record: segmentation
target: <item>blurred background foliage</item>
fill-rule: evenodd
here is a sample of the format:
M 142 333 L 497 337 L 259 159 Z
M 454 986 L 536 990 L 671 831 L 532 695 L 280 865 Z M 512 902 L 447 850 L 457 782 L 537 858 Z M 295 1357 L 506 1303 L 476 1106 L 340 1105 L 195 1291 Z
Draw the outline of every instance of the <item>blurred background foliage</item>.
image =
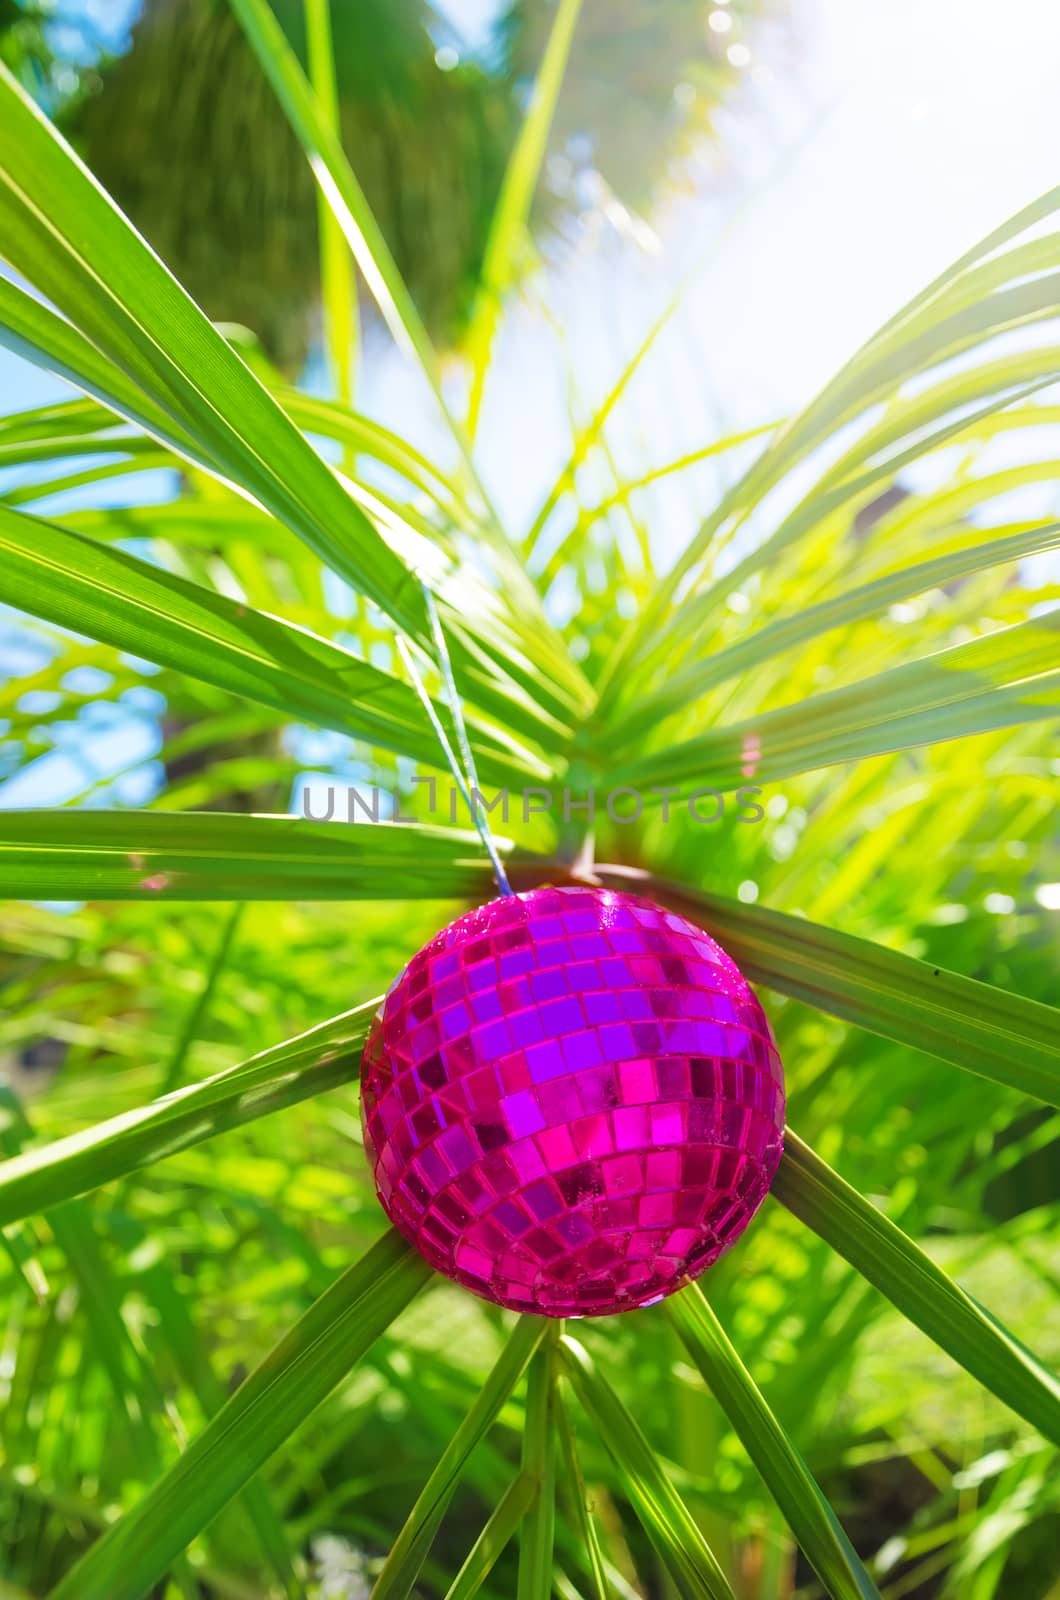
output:
M 351 1085 L 191 1148 L 2 1235 L 0 1594 L 42 1596 L 104 1526 L 130 1505 L 298 1314 L 379 1232 Z M 1054 1453 L 774 1201 L 709 1278 L 710 1300 L 890 1600 L 1042 1600 L 1055 1595 L 1060 1506 Z M 227 1066 L 377 994 L 457 904 L 8 904 L 1 911 L 0 1134 L 6 1149 L 67 1134 Z M 777 907 L 1040 1001 L 1056 999 L 1056 749 L 1039 723 L 794 775 L 764 788 L 761 823 L 617 825 L 598 814 L 595 854 L 740 900 Z M 301 153 L 228 7 L 213 0 L 147 0 L 126 48 L 65 49 L 53 8 L 0 0 L 0 52 L 61 123 L 101 179 L 212 317 L 254 330 L 237 336 L 260 369 L 294 380 L 317 348 L 319 262 L 313 185 Z M 1056 1114 L 1009 1091 L 777 995 L 766 996 L 789 1076 L 791 1124 L 1045 1359 L 1060 1355 Z M 332 7 L 343 141 L 420 311 L 443 349 L 457 349 L 466 330 L 494 204 L 554 9 L 540 0 L 511 5 L 479 53 L 459 53 L 443 18 L 409 0 L 361 0 Z M 396 787 L 415 810 L 411 762 L 44 622 L 21 619 L 5 645 L 3 777 L 24 773 L 57 749 L 86 766 L 74 803 L 258 811 L 301 806 L 297 783 Z M 411 1308 L 263 1474 L 315 1600 L 357 1600 L 501 1345 L 501 1314 L 445 1285 Z M 4 479 L 5 504 L 48 509 L 60 522 L 395 667 L 390 635 L 377 611 L 332 578 L 284 529 L 149 441 L 116 435 L 87 410 L 34 475 Z M 611 199 L 634 219 L 681 179 L 684 154 L 712 132 L 736 71 L 693 0 L 585 0 L 534 213 L 535 245 L 561 268 L 570 218 Z M 986 479 L 1007 413 L 941 445 L 935 483 L 892 472 L 829 512 L 625 691 L 627 717 L 685 667 L 786 616 L 917 559 L 1032 526 Z M 626 1396 L 721 1557 L 740 1600 L 814 1600 L 821 1592 L 731 1429 L 665 1322 L 651 1311 L 579 1329 Z M 807 641 L 667 711 L 615 753 L 616 763 L 873 674 L 1054 605 L 1056 574 L 1028 563 L 974 573 Z M 653 491 L 611 451 L 604 420 L 582 427 L 530 555 L 535 578 L 593 681 L 654 594 Z M 579 1441 L 617 1595 L 669 1599 L 669 1581 L 632 1516 L 611 1461 L 579 1422 Z M 519 1450 L 521 1398 L 480 1449 L 437 1539 L 419 1592 L 444 1594 Z M 250 1599 L 274 1585 L 240 1503 L 222 1515 L 163 1592 Z M 1054 479 L 1047 393 L 1007 425 L 1026 445 L 1019 483 Z M 152 729 L 151 760 L 131 736 L 127 769 L 99 779 L 87 757 L 94 736 L 118 724 Z M 567 1600 L 589 1591 L 571 1514 L 557 1526 L 557 1592 Z M 571 830 L 513 811 L 508 832 L 529 848 L 562 853 Z M 676 462 L 696 513 L 708 514 L 719 487 L 708 462 Z M 593 773 L 592 728 L 564 774 L 577 790 Z M 123 506 L 121 482 L 150 468 L 158 493 Z M 515 1553 L 505 1554 L 484 1593 L 515 1594 Z M 275 13 L 302 54 L 301 6 L 277 0 Z M 444 522 L 409 491 L 404 512 Z M 760 445 L 737 440 L 728 459 L 744 463 Z M 23 430 L 4 462 L 29 460 Z M 756 9 L 731 5 L 749 31 Z
M 297 375 L 308 352 L 318 292 L 315 185 L 299 147 L 226 0 L 147 0 L 134 23 L 128 49 L 117 55 L 103 49 L 86 68 L 57 59 L 48 20 L 59 8 L 6 0 L 0 10 L 0 49 L 28 83 L 46 91 L 59 121 L 95 173 L 209 314 L 251 327 L 287 375 Z M 484 48 L 468 52 L 453 24 L 425 0 L 359 0 L 335 7 L 332 26 L 342 138 L 391 251 L 434 339 L 452 347 L 466 327 L 500 185 L 554 13 L 552 0 L 517 0 L 502 12 Z M 606 201 L 639 214 L 679 173 L 680 157 L 712 131 L 714 116 L 740 77 L 724 52 L 727 36 L 706 29 L 702 0 L 587 0 L 550 137 L 549 179 L 538 194 L 535 231 L 544 248 L 561 253 L 569 219 Z M 307 57 L 302 0 L 279 0 L 274 12 L 302 61 Z M 763 3 L 779 12 L 784 0 L 734 0 L 731 14 L 752 23 Z

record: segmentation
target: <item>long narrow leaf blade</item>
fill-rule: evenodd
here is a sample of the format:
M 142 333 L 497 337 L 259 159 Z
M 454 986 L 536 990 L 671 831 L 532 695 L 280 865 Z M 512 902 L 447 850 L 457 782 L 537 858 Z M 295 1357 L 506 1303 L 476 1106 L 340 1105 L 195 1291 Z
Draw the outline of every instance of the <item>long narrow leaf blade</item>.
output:
M 447 417 L 438 359 L 424 325 L 359 184 L 299 62 L 266 0 L 230 0 L 231 6 L 308 159 L 315 178 L 344 233 L 366 283 L 397 344 L 416 359 Z
M 562 1395 L 557 1394 L 557 1427 L 566 1475 L 566 1488 L 574 1503 L 577 1524 L 581 1541 L 581 1559 L 590 1580 L 591 1600 L 608 1600 L 609 1590 L 599 1533 L 577 1451 L 576 1443 Z
M 336 393 L 347 405 L 351 403 L 354 381 L 357 335 L 356 281 L 346 243 L 333 212 L 322 194 L 318 194 L 318 230 L 321 265 L 321 287 L 327 344 Z M 331 25 L 330 0 L 304 0 L 309 75 L 321 116 L 336 138 L 341 138 L 335 64 Z
M 521 1530 L 517 1592 L 517 1600 L 550 1600 L 553 1584 L 556 1465 L 556 1378 L 553 1341 L 557 1327 L 553 1324 L 545 1341 L 530 1363 L 522 1452 L 522 1470 L 538 1487 L 535 1499 Z
M 445 1600 L 473 1600 L 492 1570 L 497 1560 L 517 1530 L 534 1499 L 536 1489 L 534 1481 L 521 1472 L 510 1485 L 480 1533 L 466 1559 L 446 1593 Z
M 172 422 L 178 435 L 191 441 L 200 464 L 247 491 L 400 625 L 420 633 L 425 619 L 418 583 L 339 484 L 336 477 L 238 355 L 192 301 L 6 69 L 0 63 L 0 225 L 6 259 Z
M 361 1047 L 377 1006 L 374 1000 L 211 1077 L 47 1145 L 32 1147 L 0 1164 L 0 1227 L 61 1203 L 219 1134 L 331 1089 L 358 1081 Z
M 0 507 L 0 601 L 136 655 L 269 706 L 289 717 L 350 734 L 430 765 L 439 763 L 438 747 L 414 691 L 408 685 L 324 639 L 54 523 Z M 484 777 L 504 783 L 547 771 L 534 761 L 523 769 L 475 742 Z
M 0 812 L 0 897 L 25 899 L 178 900 L 188 901 L 370 899 L 489 899 L 494 884 L 477 835 L 447 829 L 408 825 L 351 826 L 291 817 L 209 813 L 29 810 Z M 346 815 L 340 793 L 338 817 Z
M 774 910 L 705 894 L 625 869 L 600 866 L 598 876 L 617 885 L 643 882 L 647 891 L 708 927 L 750 979 L 889 1039 L 929 1053 L 946 1062 L 1054 1105 L 1060 1104 L 1060 1012 L 1051 1007 L 928 964 L 875 943 Z
M 373 1600 L 407 1600 L 468 1458 L 496 1418 L 543 1339 L 547 1326 L 544 1320 L 524 1317 L 519 1321 L 476 1400 L 443 1453 L 391 1549 L 373 1591 Z
M 468 432 L 475 437 L 490 352 L 504 294 L 511 284 L 524 235 L 581 6 L 581 0 L 560 0 L 544 55 L 520 132 L 508 163 L 486 241 L 479 286 L 466 342 L 473 370 L 468 412 Z
M 699 569 L 697 583 L 708 582 L 710 600 L 715 606 L 769 559 L 775 545 L 771 539 L 759 541 L 736 563 L 728 563 L 723 574 L 703 575 L 719 534 L 741 526 L 769 492 L 825 441 L 882 399 L 902 397 L 905 384 L 956 356 L 986 346 L 1008 329 L 1055 318 L 1060 284 L 1059 274 L 1026 276 L 1026 260 L 1019 249 L 997 256 L 991 281 L 1004 289 L 963 302 L 960 280 L 979 261 L 1060 208 L 1060 189 L 1053 190 L 991 234 L 903 309 L 861 347 L 805 409 L 776 434 L 768 446 L 705 519 L 697 533 L 620 642 L 604 672 L 607 701 L 614 698 L 636 664 L 657 637 L 661 623 L 689 576 Z M 1039 374 L 1037 351 L 1028 350 L 1027 379 Z M 1060 266 L 1060 239 L 1052 234 L 1050 263 Z M 868 449 L 877 442 L 871 427 L 864 435 Z M 921 451 L 911 443 L 906 459 L 914 459 Z M 799 533 L 811 530 L 815 519 L 807 517 Z M 846 466 L 853 471 L 856 455 L 848 451 Z M 1018 366 L 1009 381 L 1020 382 Z
M 1060 716 L 1060 612 L 1050 612 L 836 690 L 717 729 L 630 762 L 616 771 L 613 781 L 633 787 L 700 784 L 726 790 L 745 783 L 774 781 L 828 766 Z
M 789 1129 L 785 1135 L 784 1153 L 770 1192 L 871 1282 L 906 1316 L 987 1388 L 1054 1443 L 1060 1445 L 1060 1383 L 1030 1352 L 969 1296 L 908 1237 L 834 1171 Z
M 332 1390 L 425 1284 L 431 1269 L 392 1229 L 332 1286 L 294 1326 L 142 1500 L 98 1540 L 52 1591 L 54 1600 L 140 1600 L 166 1572 L 172 1562 Z
M 884 613 L 889 606 L 983 570 L 1060 547 L 1060 524 L 1048 523 L 994 540 L 984 541 L 902 569 L 775 622 L 673 674 L 659 690 L 638 700 L 620 726 L 622 739 L 631 740 L 651 730 L 659 720 L 683 710 L 708 691 L 792 649 L 803 647 L 827 632 Z
M 694 1284 L 667 1302 L 667 1312 L 693 1361 L 732 1424 L 826 1590 L 835 1600 L 879 1600 L 879 1593 L 805 1463 L 743 1363 L 699 1287 Z
M 0 345 L 73 384 L 112 411 L 186 454 L 196 455 L 195 443 L 161 406 L 155 404 L 126 373 L 69 322 L 7 278 L 0 275 Z M 113 416 L 106 421 L 113 426 Z
M 439 362 L 424 325 L 353 170 L 333 130 L 328 125 L 300 63 L 266 0 L 229 0 L 306 156 L 313 175 L 345 236 L 368 287 L 398 345 L 418 362 L 461 454 L 465 471 L 486 514 L 480 531 L 490 543 L 511 592 L 534 619 L 543 637 L 550 636 L 561 677 L 580 694 L 587 688 L 583 674 L 554 635 L 542 609 L 539 595 L 505 536 L 475 469 L 466 432 L 450 412 L 444 395 Z
M 159 1259 L 143 1273 L 152 1302 L 160 1314 L 160 1331 L 189 1390 L 196 1394 L 204 1415 L 208 1419 L 221 1410 L 227 1398 L 226 1388 L 217 1375 L 168 1264 Z M 285 1524 L 263 1479 L 259 1476 L 250 1480 L 241 1493 L 241 1500 L 265 1558 L 272 1566 L 284 1596 L 301 1596 L 303 1591 L 294 1572 Z
M 598 1370 L 584 1347 L 566 1335 L 558 1342 L 566 1373 L 577 1396 L 593 1422 L 622 1477 L 624 1488 L 638 1517 L 685 1600 L 734 1600 L 733 1592 L 696 1523 L 663 1470 L 658 1457 L 633 1417 Z

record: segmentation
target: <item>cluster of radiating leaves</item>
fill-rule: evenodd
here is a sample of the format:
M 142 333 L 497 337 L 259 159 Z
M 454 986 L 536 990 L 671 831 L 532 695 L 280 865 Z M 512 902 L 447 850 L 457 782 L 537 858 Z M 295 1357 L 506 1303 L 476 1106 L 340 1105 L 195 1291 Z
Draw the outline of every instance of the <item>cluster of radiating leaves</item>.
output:
M 1049 1444 L 1060 1436 L 1050 1357 L 1056 1203 L 1042 1179 L 1057 1135 L 1058 1039 L 1048 1000 L 1056 965 L 1036 887 L 1060 876 L 1049 860 L 1060 639 L 1033 556 L 1057 547 L 1056 520 L 1004 497 L 1054 476 L 1045 388 L 1060 377 L 1055 195 L 1000 230 L 883 329 L 800 417 L 668 464 L 616 464 L 606 448 L 612 413 L 650 369 L 653 334 L 586 424 L 518 553 L 477 479 L 470 440 L 577 9 L 565 4 L 506 182 L 472 326 L 470 418 L 446 410 L 435 354 L 334 133 L 322 40 L 312 89 L 263 0 L 232 5 L 333 206 L 322 218 L 331 332 L 352 324 L 348 243 L 393 334 L 420 366 L 452 444 L 437 461 L 350 409 L 285 390 L 253 349 L 244 360 L 195 307 L 5 77 L 0 83 L 0 234 L 9 263 L 49 304 L 0 279 L 0 338 L 81 389 L 81 397 L 0 420 L 0 553 L 0 598 L 19 610 L 26 667 L 3 692 L 9 771 L 21 772 L 108 709 L 156 721 L 164 783 L 149 810 L 106 810 L 122 790 L 86 780 L 78 808 L 0 815 L 0 888 L 19 903 L 4 911 L 0 1219 L 5 1250 L 0 1514 L 13 1533 L 0 1574 L 27 1592 L 134 1599 L 169 1574 L 175 1592 L 245 1595 L 326 1583 L 337 1552 L 382 1595 L 640 1596 L 669 1581 L 681 1595 L 902 1594 L 938 1577 L 952 1596 L 1034 1595 L 1055 1505 Z M 774 1196 L 741 1244 L 674 1306 L 553 1335 L 436 1284 L 381 1226 L 360 1153 L 355 1078 L 370 1002 L 457 902 L 489 893 L 488 865 L 467 826 L 343 827 L 247 813 L 285 808 L 305 729 L 323 729 L 320 781 L 402 784 L 442 768 L 431 729 L 395 651 L 395 631 L 430 646 L 416 569 L 436 589 L 483 786 L 552 787 L 554 815 L 508 818 L 516 886 L 568 873 L 585 842 L 586 812 L 563 822 L 562 791 L 597 788 L 600 881 L 643 887 L 711 927 L 765 993 L 789 1074 L 791 1135 Z M 654 486 L 722 454 L 736 464 L 678 564 L 658 573 L 649 555 Z M 617 785 L 674 789 L 633 824 L 609 818 L 602 796 Z M 729 797 L 718 822 L 693 821 L 687 794 L 706 785 Z M 86 510 L 78 492 L 111 484 L 128 506 Z M 575 599 L 565 636 L 547 619 L 558 583 Z M 758 786 L 763 820 L 738 821 L 732 794 Z

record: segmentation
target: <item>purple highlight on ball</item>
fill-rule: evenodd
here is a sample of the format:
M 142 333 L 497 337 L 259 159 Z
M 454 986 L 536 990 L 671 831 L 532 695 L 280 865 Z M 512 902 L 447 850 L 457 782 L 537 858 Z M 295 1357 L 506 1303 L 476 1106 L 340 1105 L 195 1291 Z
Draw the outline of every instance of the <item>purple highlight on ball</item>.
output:
M 644 899 L 606 889 L 548 888 L 499 899 L 457 918 L 415 956 L 391 988 L 364 1047 L 361 1116 L 379 1198 L 390 1220 L 438 1271 L 500 1306 L 556 1317 L 607 1314 L 655 1302 L 702 1274 L 744 1231 L 769 1188 L 780 1158 L 785 1101 L 782 1067 L 765 1012 L 735 964 L 705 931 Z

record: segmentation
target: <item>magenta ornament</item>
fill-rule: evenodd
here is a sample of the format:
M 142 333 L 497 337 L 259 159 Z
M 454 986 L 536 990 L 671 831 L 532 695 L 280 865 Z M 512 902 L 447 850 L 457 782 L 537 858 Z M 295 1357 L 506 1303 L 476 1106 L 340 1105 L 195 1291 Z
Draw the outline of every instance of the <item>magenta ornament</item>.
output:
M 765 1013 L 737 967 L 712 938 L 686 919 L 634 895 L 601 889 L 549 887 L 493 901 L 452 921 L 415 956 L 392 986 L 368 1037 L 362 1066 L 362 1111 L 366 1145 L 381 1203 L 394 1224 L 436 1270 L 498 1305 L 550 1316 L 600 1315 L 656 1302 L 703 1272 L 741 1235 L 765 1197 L 780 1158 L 785 1099 L 781 1064 Z

